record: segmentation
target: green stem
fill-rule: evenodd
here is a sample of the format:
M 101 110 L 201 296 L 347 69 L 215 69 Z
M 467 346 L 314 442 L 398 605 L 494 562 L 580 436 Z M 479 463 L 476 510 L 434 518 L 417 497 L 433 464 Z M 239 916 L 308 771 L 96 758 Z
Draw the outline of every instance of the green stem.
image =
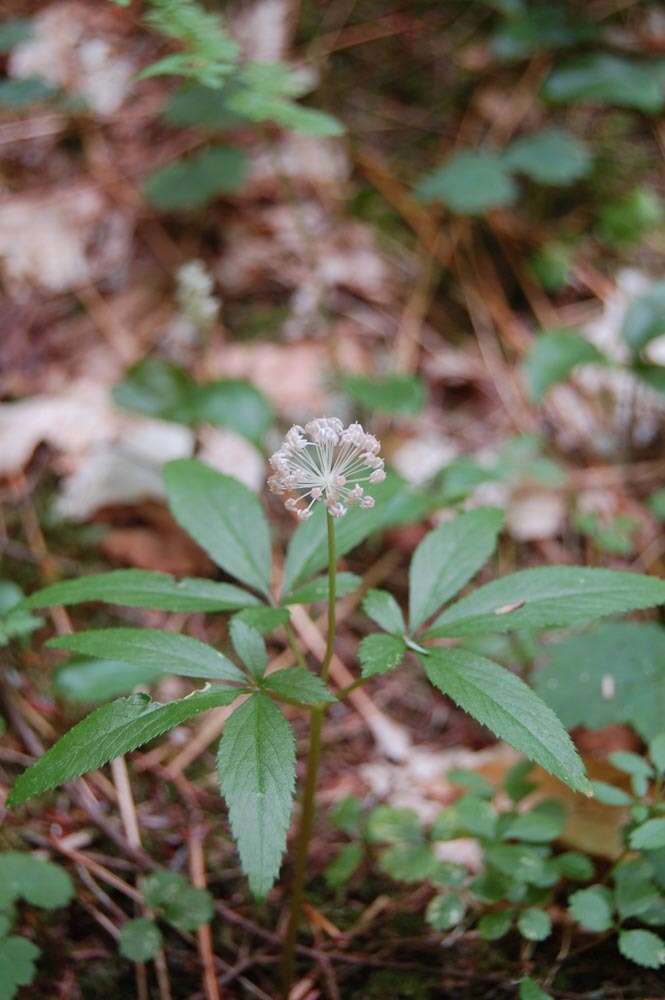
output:
M 296 848 L 295 866 L 288 926 L 284 944 L 282 960 L 283 994 L 284 1000 L 288 1000 L 294 976 L 296 943 L 301 920 L 309 848 L 314 822 L 318 770 L 321 752 L 321 735 L 326 706 L 317 706 L 311 710 L 307 770 L 302 805 L 301 819 Z M 336 589 L 336 556 L 334 522 L 332 517 L 328 512 L 327 517 L 328 560 L 328 620 L 326 650 L 321 669 L 321 679 L 327 683 L 334 649 Z

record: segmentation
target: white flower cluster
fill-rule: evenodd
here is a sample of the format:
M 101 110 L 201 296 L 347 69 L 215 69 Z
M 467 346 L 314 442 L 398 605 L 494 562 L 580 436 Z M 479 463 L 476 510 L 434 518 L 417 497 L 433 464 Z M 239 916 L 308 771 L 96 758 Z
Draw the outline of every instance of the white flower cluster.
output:
M 197 329 L 206 329 L 214 323 L 220 311 L 220 300 L 212 294 L 215 283 L 201 260 L 194 259 L 178 268 L 176 296 L 179 306 L 185 315 Z
M 344 516 L 350 506 L 374 507 L 374 499 L 365 493 L 362 483 L 376 484 L 385 480 L 384 461 L 378 455 L 380 443 L 373 435 L 366 433 L 360 423 L 353 423 L 346 428 L 338 418 L 318 418 L 307 423 L 304 428 L 298 425 L 290 429 L 281 447 L 269 460 L 275 474 L 267 481 L 271 492 L 290 495 L 284 505 L 303 521 L 311 516 L 313 504 L 322 501 L 331 515 L 338 518 Z

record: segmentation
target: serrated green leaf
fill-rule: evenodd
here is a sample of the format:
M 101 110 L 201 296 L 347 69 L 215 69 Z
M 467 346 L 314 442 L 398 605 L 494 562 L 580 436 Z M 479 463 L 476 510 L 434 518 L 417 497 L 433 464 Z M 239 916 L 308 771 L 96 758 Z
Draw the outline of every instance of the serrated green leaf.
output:
M 176 520 L 198 543 L 218 565 L 231 575 L 265 595 L 269 593 L 271 559 L 269 530 L 263 510 L 255 495 L 238 480 L 220 473 L 196 459 L 183 459 L 171 462 L 166 466 L 165 477 L 169 503 Z
M 154 921 L 147 918 L 136 918 L 125 922 L 120 932 L 119 945 L 120 952 L 124 957 L 136 962 L 144 962 L 154 958 L 162 947 L 162 935 Z
M 142 187 L 144 195 L 155 208 L 167 212 L 200 208 L 221 194 L 232 194 L 241 189 L 246 179 L 248 168 L 248 159 L 244 151 L 225 145 L 216 145 L 171 163 L 153 172 L 145 178 Z
M 258 604 L 256 596 L 234 585 L 197 578 L 186 578 L 179 580 L 165 573 L 133 569 L 84 576 L 56 583 L 35 592 L 24 600 L 24 606 L 31 609 L 42 608 L 57 605 L 73 605 L 89 601 L 98 601 L 126 606 L 180 612 L 205 612 L 233 610 Z
M 370 677 L 390 671 L 400 664 L 406 651 L 406 646 L 403 640 L 398 636 L 380 633 L 376 633 L 365 637 L 361 642 L 358 648 L 358 654 L 362 667 L 361 673 L 363 677 Z
M 592 784 L 594 798 L 598 801 L 606 805 L 621 807 L 629 806 L 633 801 L 632 797 L 622 789 L 608 783 L 600 781 L 593 781 Z
M 523 371 L 531 399 L 539 402 L 550 387 L 565 380 L 577 365 L 592 363 L 602 364 L 608 362 L 605 357 L 586 337 L 573 331 L 562 329 L 552 329 L 544 331 L 538 336 L 530 350 L 524 363 Z
M 516 839 L 532 843 L 547 843 L 558 838 L 561 834 L 565 825 L 566 819 L 565 811 L 559 802 L 553 800 L 541 803 L 529 811 L 522 814 L 513 819 L 503 831 L 503 839 Z
M 496 542 L 504 520 L 503 512 L 494 508 L 481 508 L 459 515 L 452 521 L 446 522 L 426 535 L 416 548 L 409 571 L 409 619 L 411 632 L 415 631 L 470 580 L 489 558 L 496 547 Z
M 364 376 L 349 376 L 343 379 L 342 384 L 343 389 L 356 403 L 369 409 L 396 414 L 418 414 L 425 404 L 426 389 L 422 379 L 415 375 L 395 374 L 382 377 L 369 378 Z
M 458 925 L 463 920 L 466 910 L 466 906 L 461 896 L 456 893 L 446 893 L 448 894 L 435 896 L 430 902 L 427 908 L 426 915 L 427 922 L 436 930 L 445 931 Z
M 658 605 L 665 602 L 665 581 L 635 573 L 603 569 L 566 566 L 550 566 L 518 571 L 481 587 L 449 608 L 436 620 L 426 637 L 473 635 L 482 632 L 502 632 L 567 626 L 606 616 Z
M 504 936 L 511 929 L 513 918 L 513 910 L 501 910 L 494 912 L 484 914 L 478 922 L 477 929 L 480 937 L 487 941 L 492 941 L 497 940 Z
M 665 847 L 665 818 L 654 818 L 649 820 L 637 827 L 631 832 L 629 840 L 631 847 L 637 850 L 651 850 Z
M 362 846 L 358 841 L 343 846 L 335 857 L 325 868 L 324 875 L 327 885 L 331 888 L 336 889 L 347 883 L 362 862 L 363 852 Z
M 336 702 L 336 698 L 326 686 L 319 676 L 302 667 L 295 666 L 276 671 L 265 678 L 262 684 L 263 689 L 295 704 L 310 705 Z
M 545 99 L 555 104 L 566 104 L 589 103 L 597 105 L 612 105 L 637 109 L 647 113 L 656 113 L 662 109 L 664 102 L 662 86 L 657 66 L 646 62 L 640 62 L 606 52 L 597 52 L 584 55 L 555 67 L 543 86 L 542 94 Z
M 411 523 L 419 519 L 431 505 L 430 499 L 408 487 L 406 483 L 393 473 L 388 473 L 386 481 L 371 488 L 371 493 L 375 500 L 375 506 L 371 509 L 352 508 L 335 526 L 337 556 L 343 556 L 372 533 L 398 524 Z M 317 504 L 311 518 L 301 523 L 293 535 L 288 548 L 284 571 L 284 588 L 287 593 L 303 582 L 309 579 L 327 565 L 327 541 L 326 514 L 323 505 Z
M 262 677 L 268 665 L 268 655 L 265 643 L 259 631 L 235 615 L 230 624 L 230 636 L 235 652 L 252 675 L 258 679 Z
M 585 889 L 579 890 L 570 896 L 568 902 L 570 912 L 574 919 L 585 929 L 594 932 L 602 932 L 607 930 L 612 926 L 613 916 L 611 894 L 605 886 L 596 885 Z
M 646 291 L 634 298 L 626 311 L 621 330 L 621 336 L 630 349 L 636 353 L 642 350 L 649 342 L 665 333 L 665 281 L 655 283 Z
M 276 879 L 286 844 L 286 837 L 290 821 L 295 781 L 295 745 L 291 728 L 280 711 L 269 698 L 262 694 L 254 694 L 231 715 L 225 726 L 218 754 L 218 769 L 222 791 L 228 805 L 231 827 L 237 843 L 243 870 L 248 877 L 251 891 L 257 898 L 264 898 Z
M 595 869 L 593 864 L 587 856 L 579 852 L 573 851 L 567 851 L 557 856 L 553 861 L 563 877 L 578 881 L 587 881 L 593 878 Z
M 32 982 L 35 975 L 35 964 L 40 954 L 40 949 L 23 937 L 11 936 L 0 940 L 0 987 L 2 1000 L 13 1000 L 19 987 L 28 985 Z
M 392 594 L 378 589 L 369 589 L 362 603 L 363 610 L 367 616 L 388 633 L 395 633 L 401 636 L 405 630 L 405 624 L 401 609 Z
M 651 931 L 639 930 L 623 930 L 619 933 L 618 942 L 619 950 L 624 957 L 645 968 L 657 969 L 665 964 L 665 942 L 657 935 Z
M 266 605 L 258 605 L 253 607 L 244 609 L 233 616 L 234 620 L 236 619 L 256 630 L 263 636 L 267 635 L 276 629 L 289 623 L 290 615 L 288 609 L 284 608 L 270 607 Z
M 475 215 L 512 204 L 517 196 L 517 189 L 500 156 L 494 153 L 468 150 L 456 153 L 443 165 L 420 179 L 416 187 L 415 195 L 424 202 L 441 201 L 456 213 L 464 215 Z
M 503 160 L 508 169 L 525 174 L 535 181 L 543 184 L 556 185 L 570 184 L 587 175 L 591 171 L 592 161 L 587 146 L 566 130 L 554 127 L 550 127 L 517 139 L 504 151 Z
M 328 577 L 326 575 L 317 578 L 309 583 L 304 585 L 281 599 L 281 604 L 285 605 L 304 604 L 322 602 L 326 602 L 328 598 Z M 362 581 L 360 577 L 350 572 L 338 572 L 336 576 L 336 583 L 335 588 L 336 598 L 340 598 L 353 592 L 359 587 Z
M 49 861 L 37 858 L 28 853 L 16 851 L 0 852 L 0 883 L 4 902 L 11 901 L 21 898 L 33 905 L 49 910 L 67 905 L 74 896 L 74 886 L 68 873 L 61 867 Z
M 517 922 L 517 926 L 520 933 L 525 939 L 532 941 L 541 941 L 545 940 L 550 936 L 552 928 L 551 919 L 545 910 L 535 907 L 530 907 L 522 912 L 519 916 Z
M 493 732 L 574 789 L 586 793 L 591 790 L 581 761 L 567 733 L 555 715 L 518 677 L 491 661 L 462 649 L 441 649 L 431 649 L 429 656 L 420 658 L 431 683 Z
M 47 646 L 58 649 L 64 649 L 87 656 L 116 659 L 139 667 L 161 672 L 163 676 L 170 674 L 212 680 L 246 683 L 246 677 L 229 659 L 210 646 L 190 637 L 149 628 L 110 628 L 65 635 L 49 640 Z
M 238 693 L 230 688 L 216 686 L 192 694 L 182 699 L 165 704 L 153 702 L 145 695 L 136 695 L 116 700 L 100 707 L 71 729 L 33 765 L 19 776 L 7 800 L 8 806 L 16 806 L 35 796 L 72 780 L 89 771 L 97 769 L 109 761 L 146 743 L 202 712 L 215 707 L 232 704 Z

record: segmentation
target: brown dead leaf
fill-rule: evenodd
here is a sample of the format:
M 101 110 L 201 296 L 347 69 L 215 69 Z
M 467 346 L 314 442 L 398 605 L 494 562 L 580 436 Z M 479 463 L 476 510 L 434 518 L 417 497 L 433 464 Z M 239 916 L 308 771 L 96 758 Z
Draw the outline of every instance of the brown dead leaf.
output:
M 132 510 L 132 521 L 140 520 L 144 523 L 113 527 L 102 543 L 102 551 L 111 561 L 124 566 L 166 572 L 178 576 L 212 576 L 215 571 L 215 566 L 199 546 L 180 528 L 166 509 L 156 504 L 145 504 L 138 511 Z M 127 511 L 109 509 L 101 519 L 117 523 L 127 519 Z

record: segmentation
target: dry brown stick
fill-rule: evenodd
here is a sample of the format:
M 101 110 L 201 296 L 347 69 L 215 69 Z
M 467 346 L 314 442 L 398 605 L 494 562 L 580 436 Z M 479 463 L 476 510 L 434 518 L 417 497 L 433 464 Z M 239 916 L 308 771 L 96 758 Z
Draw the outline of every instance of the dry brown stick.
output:
M 417 364 L 417 353 L 420 333 L 428 311 L 436 281 L 435 255 L 421 244 L 419 255 L 419 271 L 415 286 L 402 312 L 397 330 L 394 357 L 396 371 L 413 372 Z M 440 241 L 440 233 L 436 238 L 435 244 L 437 248 Z
M 203 968 L 204 985 L 206 1000 L 223 1000 L 214 967 L 214 953 L 211 927 L 209 922 L 199 927 L 197 931 L 198 944 Z M 190 873 L 192 882 L 196 888 L 205 889 L 206 883 L 205 864 L 203 850 L 204 828 L 200 822 L 196 822 L 191 826 L 189 841 L 189 851 Z

